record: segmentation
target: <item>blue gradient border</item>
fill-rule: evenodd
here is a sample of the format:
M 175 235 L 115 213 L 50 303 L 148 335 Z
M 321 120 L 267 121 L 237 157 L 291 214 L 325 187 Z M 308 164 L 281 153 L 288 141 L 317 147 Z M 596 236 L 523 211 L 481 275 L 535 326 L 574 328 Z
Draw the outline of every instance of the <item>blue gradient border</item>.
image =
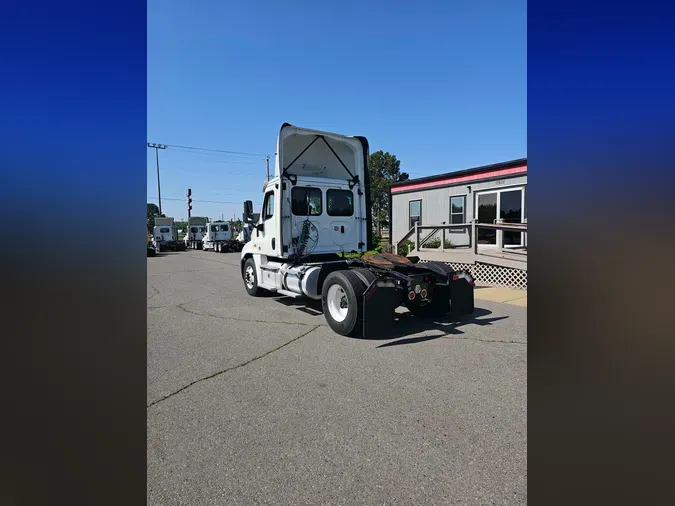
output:
M 8 437 L 3 453 L 3 501 L 12 504 L 144 504 L 146 496 L 146 413 L 146 255 L 144 251 L 146 179 L 146 3 L 137 1 L 97 2 L 59 1 L 4 1 L 0 18 L 0 45 L 4 48 L 0 89 L 0 183 L 4 215 L 2 259 L 4 304 L 4 364 L 2 370 L 6 395 L 3 405 Z
M 543 1 L 528 2 L 528 209 L 529 233 L 528 404 L 528 500 L 534 504 L 624 504 L 672 502 L 672 487 L 666 470 L 672 468 L 672 434 L 673 406 L 662 401 L 673 388 L 672 371 L 665 358 L 673 353 L 672 324 L 666 318 L 672 313 L 675 242 L 673 223 L 675 139 L 673 121 L 675 111 L 674 10 L 673 4 L 613 2 Z

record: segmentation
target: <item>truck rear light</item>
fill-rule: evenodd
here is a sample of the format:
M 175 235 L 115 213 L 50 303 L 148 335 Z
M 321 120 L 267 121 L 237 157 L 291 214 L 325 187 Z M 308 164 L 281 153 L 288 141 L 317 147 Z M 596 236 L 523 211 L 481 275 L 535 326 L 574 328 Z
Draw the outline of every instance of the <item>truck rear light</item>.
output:
M 411 301 L 415 299 L 415 292 L 411 290 L 410 292 L 409 290 L 408 297 L 410 301 L 411 299 Z
M 457 274 L 453 275 L 453 281 L 456 281 L 460 279 L 464 279 L 468 282 L 473 286 L 475 286 L 475 282 L 472 276 L 466 273 L 460 273 L 462 274 Z
M 422 296 L 420 297 L 426 298 L 427 296 L 427 291 L 426 289 L 422 289 L 420 295 Z

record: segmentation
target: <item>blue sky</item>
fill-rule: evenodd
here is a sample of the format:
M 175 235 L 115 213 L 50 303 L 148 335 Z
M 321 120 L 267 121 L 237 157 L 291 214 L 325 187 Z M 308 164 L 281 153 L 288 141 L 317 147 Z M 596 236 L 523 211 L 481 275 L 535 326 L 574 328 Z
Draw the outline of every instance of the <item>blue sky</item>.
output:
M 413 178 L 527 156 L 527 9 L 525 0 L 472 0 L 397 2 L 373 0 L 366 2 L 253 1 L 243 2 L 148 0 L 148 142 L 257 154 L 250 156 L 172 148 L 160 152 L 162 212 L 179 220 L 188 216 L 183 199 L 187 188 L 193 188 L 193 215 L 219 217 L 241 216 L 243 201 L 250 198 L 259 208 L 265 171 L 264 154 L 270 154 L 272 171 L 277 132 L 283 122 L 368 138 L 372 152 L 380 149 L 394 153 Z M 147 150 L 148 201 L 157 202 L 155 150 Z M 199 199 L 232 203 L 200 203 Z

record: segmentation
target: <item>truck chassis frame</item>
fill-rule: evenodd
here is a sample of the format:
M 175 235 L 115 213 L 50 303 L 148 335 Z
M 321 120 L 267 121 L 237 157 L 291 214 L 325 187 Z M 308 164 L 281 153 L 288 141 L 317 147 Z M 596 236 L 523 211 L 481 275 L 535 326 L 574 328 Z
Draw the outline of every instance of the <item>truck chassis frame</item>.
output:
M 340 335 L 369 338 L 389 335 L 395 320 L 395 309 L 403 304 L 410 312 L 421 317 L 463 316 L 474 312 L 474 279 L 469 273 L 455 270 L 441 262 L 431 262 L 419 263 L 419 259 L 388 254 L 366 255 L 356 259 L 336 259 L 312 262 L 303 262 L 303 266 L 320 268 L 318 286 L 325 318 L 332 330 Z M 251 271 L 247 267 L 249 261 L 255 262 L 251 256 L 242 260 L 242 277 L 249 295 L 257 295 L 262 289 L 257 287 L 257 279 L 251 279 Z M 289 293 L 285 290 L 276 290 L 279 294 L 300 297 L 304 295 Z

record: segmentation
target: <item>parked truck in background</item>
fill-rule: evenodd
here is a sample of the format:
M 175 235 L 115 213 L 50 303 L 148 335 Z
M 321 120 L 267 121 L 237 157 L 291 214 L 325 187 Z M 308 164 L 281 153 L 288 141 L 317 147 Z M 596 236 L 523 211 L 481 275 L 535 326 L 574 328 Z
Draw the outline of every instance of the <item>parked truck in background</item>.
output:
M 458 316 L 474 313 L 474 280 L 469 273 L 456 271 L 442 262 L 418 263 L 419 259 L 387 254 L 368 253 L 372 240 L 372 222 L 368 165 L 369 149 L 366 139 L 295 127 L 285 123 L 278 134 L 274 177 L 264 184 L 262 213 L 256 223 L 252 217 L 252 201 L 244 202 L 244 222 L 254 225 L 251 240 L 244 245 L 241 254 L 241 272 L 246 292 L 255 297 L 267 291 L 290 297 L 321 300 L 325 319 L 332 330 L 340 335 L 369 337 L 388 334 L 397 306 L 404 305 L 415 315 L 439 317 L 451 312 Z M 345 259 L 344 252 L 362 254 L 355 259 Z
M 222 252 L 224 244 L 232 240 L 232 230 L 230 222 L 220 221 L 215 221 L 206 224 L 206 234 L 203 238 L 202 245 L 203 250 L 208 251 Z
M 152 244 L 157 252 L 168 251 L 185 251 L 185 244 L 179 241 L 174 219 L 170 217 L 156 217 L 153 232 Z
M 184 239 L 185 245 L 187 249 L 202 249 L 203 242 L 202 241 L 206 232 L 207 218 L 203 217 L 189 217 L 187 229 Z
M 252 223 L 242 223 L 242 230 L 238 234 L 236 238 L 237 241 L 243 244 L 248 243 L 251 239 L 251 234 L 254 229 Z

